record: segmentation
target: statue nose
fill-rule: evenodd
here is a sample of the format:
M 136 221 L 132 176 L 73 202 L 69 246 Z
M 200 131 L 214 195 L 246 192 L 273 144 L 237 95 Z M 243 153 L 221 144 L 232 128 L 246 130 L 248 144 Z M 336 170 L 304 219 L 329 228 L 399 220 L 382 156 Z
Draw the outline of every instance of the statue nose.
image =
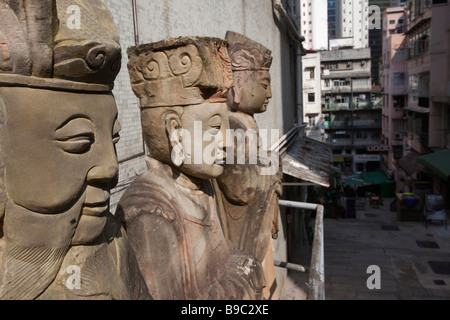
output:
M 101 183 L 108 183 L 108 184 L 117 179 L 118 173 L 118 167 L 117 163 L 105 166 L 101 166 L 101 165 L 93 167 L 88 173 L 87 178 L 88 182 Z

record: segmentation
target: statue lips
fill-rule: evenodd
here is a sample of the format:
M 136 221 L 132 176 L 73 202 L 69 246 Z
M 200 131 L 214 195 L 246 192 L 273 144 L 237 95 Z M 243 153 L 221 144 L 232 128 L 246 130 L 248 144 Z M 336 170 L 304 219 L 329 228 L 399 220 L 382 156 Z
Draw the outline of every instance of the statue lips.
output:
M 86 193 L 86 199 L 82 210 L 82 214 L 88 216 L 99 217 L 104 216 L 105 212 L 109 210 L 110 193 L 107 191 L 96 187 L 88 186 Z

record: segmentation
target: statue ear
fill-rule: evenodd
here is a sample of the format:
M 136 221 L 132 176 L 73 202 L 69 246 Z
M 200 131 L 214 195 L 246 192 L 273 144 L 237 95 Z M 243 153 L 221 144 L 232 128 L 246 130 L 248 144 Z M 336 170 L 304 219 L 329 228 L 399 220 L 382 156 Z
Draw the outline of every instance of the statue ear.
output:
M 183 137 L 181 131 L 182 127 L 180 117 L 175 113 L 169 113 L 165 118 L 165 123 L 166 133 L 169 139 L 171 150 L 171 160 L 176 166 L 180 166 L 183 162 L 185 158 L 182 143 Z
M 244 80 L 242 76 L 240 75 L 235 75 L 234 80 L 234 85 L 231 91 L 232 91 L 234 102 L 237 105 L 239 105 L 241 101 L 242 95 L 242 89 L 244 85 Z
M 238 74 L 234 74 L 234 86 L 228 90 L 228 93 L 227 98 L 228 104 L 232 111 L 236 111 L 239 110 L 239 106 L 241 102 L 242 98 L 242 89 L 244 84 L 244 80 L 242 76 Z

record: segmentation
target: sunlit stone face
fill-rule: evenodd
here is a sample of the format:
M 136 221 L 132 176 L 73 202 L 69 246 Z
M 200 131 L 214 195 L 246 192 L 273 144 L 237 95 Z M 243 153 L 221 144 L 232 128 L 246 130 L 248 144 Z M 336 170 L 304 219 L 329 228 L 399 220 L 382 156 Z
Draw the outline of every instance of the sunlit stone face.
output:
M 219 176 L 223 173 L 223 166 L 226 159 L 226 154 L 227 142 L 226 138 L 229 127 L 229 121 L 226 103 L 204 103 L 204 104 L 185 107 L 181 120 L 182 129 L 189 133 L 189 139 L 183 138 L 181 144 L 185 158 L 179 169 L 191 176 L 203 179 L 215 178 Z
M 116 183 L 118 168 L 115 145 L 119 137 L 120 126 L 117 120 L 117 107 L 113 96 L 109 94 L 78 93 L 27 88 L 10 88 L 0 88 L 0 94 L 5 106 L 7 117 L 2 144 L 5 151 L 4 164 L 4 179 L 7 196 L 14 204 L 34 212 L 45 214 L 56 214 L 65 212 L 78 203 L 82 202 L 82 214 L 99 217 L 108 211 L 110 190 Z
M 269 71 L 256 71 L 252 72 L 244 71 L 249 73 L 240 89 L 240 93 L 241 99 L 239 105 L 239 110 L 249 114 L 262 113 L 266 111 L 269 101 L 272 97 L 271 84 L 271 79 Z M 235 72 L 238 74 L 240 72 Z

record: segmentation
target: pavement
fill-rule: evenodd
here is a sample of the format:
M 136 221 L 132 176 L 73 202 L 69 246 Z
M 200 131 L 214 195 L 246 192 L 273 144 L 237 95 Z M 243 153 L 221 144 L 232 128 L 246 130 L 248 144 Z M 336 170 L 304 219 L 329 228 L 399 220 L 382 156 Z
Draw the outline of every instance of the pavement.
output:
M 427 226 L 421 221 L 397 221 L 397 213 L 389 210 L 394 199 L 385 199 L 381 205 L 373 206 L 365 198 L 357 198 L 356 203 L 356 218 L 324 219 L 325 295 L 326 300 L 450 300 L 450 222 L 448 230 L 443 222 L 433 222 Z M 307 275 L 290 270 L 281 300 L 305 300 Z M 368 268 L 375 265 L 375 269 Z

